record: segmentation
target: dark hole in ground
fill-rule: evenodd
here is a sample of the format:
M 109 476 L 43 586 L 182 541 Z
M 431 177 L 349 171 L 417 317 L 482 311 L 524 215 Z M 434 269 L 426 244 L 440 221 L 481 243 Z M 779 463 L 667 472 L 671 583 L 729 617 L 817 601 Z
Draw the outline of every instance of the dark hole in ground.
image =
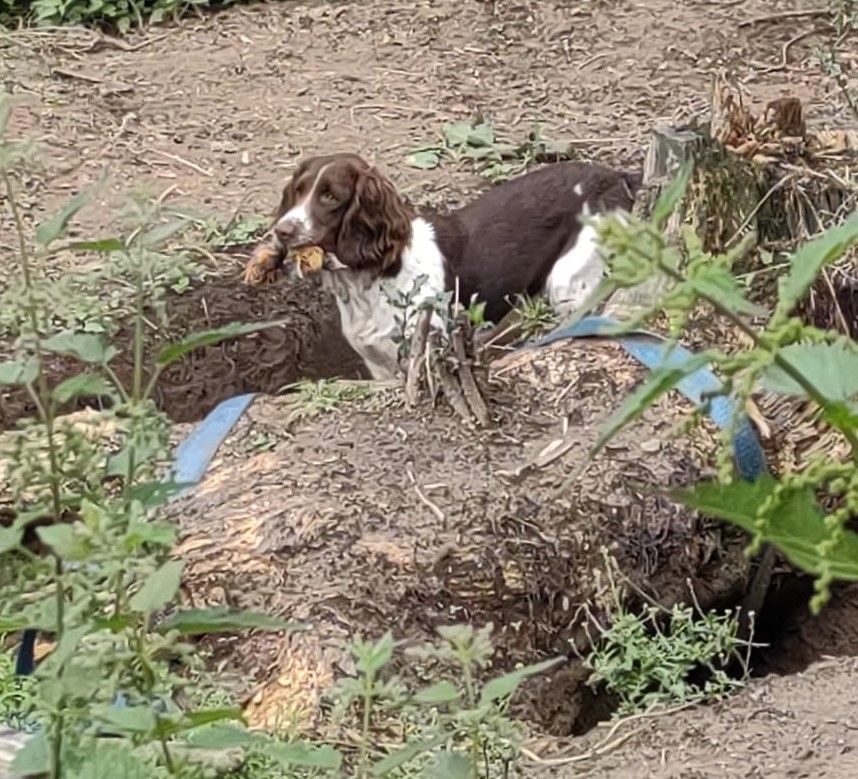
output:
M 197 422 L 223 400 L 247 392 L 276 393 L 286 385 L 303 379 L 348 378 L 367 378 L 364 365 L 342 336 L 335 302 L 316 279 L 288 281 L 264 287 L 247 287 L 234 274 L 208 277 L 183 295 L 169 294 L 166 303 L 167 326 L 156 330 L 147 325 L 148 364 L 162 345 L 196 332 L 221 327 L 228 324 L 283 320 L 283 325 L 195 350 L 163 373 L 155 389 L 155 400 L 174 422 Z M 35 414 L 35 409 L 27 393 L 15 390 L 0 398 L 0 429 L 8 428 L 18 419 Z M 127 387 L 131 382 L 133 364 L 131 358 L 132 324 L 124 321 L 113 341 L 121 351 L 112 366 Z M 83 366 L 72 359 L 56 358 L 46 367 L 51 386 L 81 371 Z M 81 399 L 76 408 L 94 405 L 98 399 Z M 157 321 L 153 313 L 146 317 L 151 324 Z
M 831 600 L 817 617 L 809 611 L 809 603 L 814 591 L 812 578 L 797 572 L 785 572 L 774 579 L 760 615 L 755 621 L 753 642 L 764 645 L 752 650 L 750 661 L 750 674 L 753 679 L 773 675 L 792 675 L 801 673 L 814 663 L 828 656 L 858 656 L 858 583 L 841 583 L 833 586 Z M 589 674 L 580 662 L 575 661 L 536 684 L 532 694 L 538 701 L 539 719 L 555 735 L 576 736 L 585 734 L 614 715 L 619 702 L 602 684 L 592 688 L 584 684 Z M 689 676 L 691 682 L 704 683 L 707 671 L 700 667 Z M 713 603 L 710 607 L 716 610 L 735 608 L 738 601 Z M 726 670 L 738 676 L 743 670 L 736 664 Z

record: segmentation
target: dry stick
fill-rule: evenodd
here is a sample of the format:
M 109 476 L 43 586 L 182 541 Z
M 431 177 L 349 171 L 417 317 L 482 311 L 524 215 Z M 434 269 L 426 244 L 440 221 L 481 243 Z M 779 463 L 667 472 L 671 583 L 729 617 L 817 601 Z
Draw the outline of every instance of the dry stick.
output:
M 443 360 L 439 358 L 436 362 L 441 388 L 453 409 L 464 421 L 472 421 L 472 415 L 462 392 L 460 385 Z M 439 350 L 439 343 L 440 335 L 437 330 L 430 330 L 428 342 L 430 350 L 437 354 Z
M 608 733 L 596 744 L 586 752 L 574 755 L 555 758 L 542 758 L 530 750 L 521 749 L 522 753 L 529 759 L 541 765 L 561 765 L 588 760 L 603 755 L 620 744 L 628 738 L 641 732 L 641 729 L 634 730 L 614 741 L 610 741 L 620 727 L 634 721 L 654 717 L 668 716 L 697 705 L 697 702 L 686 702 L 671 708 L 659 708 L 638 713 L 617 720 L 613 723 L 599 723 L 598 727 L 610 727 Z
M 473 415 L 463 393 L 460 383 L 456 379 L 448 367 L 443 361 L 439 361 L 438 366 L 438 372 L 441 385 L 443 391 L 454 411 L 465 421 L 473 421 Z
M 416 405 L 419 397 L 424 369 L 424 353 L 426 349 L 432 313 L 430 309 L 425 309 L 420 312 L 410 346 L 405 392 L 408 404 L 412 406 Z
M 793 45 L 810 36 L 815 34 L 819 34 L 826 32 L 826 28 L 816 28 L 799 33 L 785 42 L 782 48 L 781 60 L 777 65 L 766 66 L 760 70 L 760 74 L 766 74 L 786 69 L 788 65 L 788 58 L 789 50 Z
M 851 336 L 851 329 L 842 309 L 832 282 L 828 274 L 827 269 L 823 268 L 821 274 L 830 293 L 836 314 L 836 318 L 839 319 L 842 328 L 845 335 Z
M 418 499 L 434 514 L 439 521 L 443 523 L 446 521 L 445 516 L 441 509 L 426 496 L 421 490 L 411 469 L 409 467 L 406 471 L 407 475 L 413 486 Z
M 472 372 L 466 353 L 462 327 L 457 327 L 452 336 L 452 341 L 455 355 L 459 363 L 458 369 L 459 377 L 464 397 L 480 425 L 484 426 L 489 423 L 489 412 Z
M 756 17 L 740 22 L 737 27 L 742 28 L 758 24 L 790 18 L 812 17 L 828 15 L 830 12 L 828 8 L 818 8 L 814 9 L 787 11 L 774 14 Z

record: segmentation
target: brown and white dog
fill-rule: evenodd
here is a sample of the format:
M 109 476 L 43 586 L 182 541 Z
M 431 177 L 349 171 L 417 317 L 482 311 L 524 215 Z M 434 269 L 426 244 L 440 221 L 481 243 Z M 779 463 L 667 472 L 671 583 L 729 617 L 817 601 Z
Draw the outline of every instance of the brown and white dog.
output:
M 395 377 L 400 369 L 395 341 L 395 309 L 389 302 L 390 287 L 404 294 L 414 289 L 415 279 L 424 278 L 415 304 L 457 287 L 460 300 L 467 304 L 475 298 L 485 303 L 485 318 L 497 323 L 515 303 L 516 295 L 544 293 L 560 315 L 565 317 L 581 305 L 602 278 L 604 269 L 593 226 L 583 224 L 581 218 L 631 208 L 641 177 L 594 165 L 566 162 L 549 165 L 491 188 L 473 202 L 448 214 L 419 214 L 397 192 L 391 182 L 356 154 L 340 154 L 304 159 L 285 186 L 272 230 L 275 247 L 279 252 L 316 244 L 326 252 L 322 274 L 337 300 L 344 336 L 366 363 L 374 379 Z

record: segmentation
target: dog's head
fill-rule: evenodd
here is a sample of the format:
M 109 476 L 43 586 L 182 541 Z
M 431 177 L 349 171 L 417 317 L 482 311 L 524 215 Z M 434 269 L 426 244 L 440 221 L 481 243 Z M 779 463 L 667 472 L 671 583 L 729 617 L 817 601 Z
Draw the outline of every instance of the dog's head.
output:
M 371 270 L 381 275 L 396 273 L 401 255 L 411 236 L 412 209 L 397 193 L 392 183 L 360 157 L 352 153 L 308 158 L 301 162 L 284 188 L 273 229 L 274 238 L 282 251 L 316 244 L 347 268 L 358 270 Z

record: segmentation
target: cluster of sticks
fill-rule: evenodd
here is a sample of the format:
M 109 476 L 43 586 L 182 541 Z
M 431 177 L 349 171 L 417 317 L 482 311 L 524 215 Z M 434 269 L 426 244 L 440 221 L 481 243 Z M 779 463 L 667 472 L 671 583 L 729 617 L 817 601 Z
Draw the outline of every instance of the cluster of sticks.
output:
M 769 165 L 785 157 L 824 158 L 846 154 L 854 154 L 858 149 L 858 131 L 851 129 L 821 130 L 808 127 L 802 102 L 798 97 L 783 97 L 768 102 L 761 114 L 755 115 L 744 103 L 742 93 L 738 85 L 730 82 L 722 73 L 715 80 L 712 95 L 711 137 L 735 154 L 760 165 Z
M 495 326 L 484 330 L 476 329 L 465 311 L 457 306 L 447 338 L 436 328 L 431 327 L 432 311 L 424 310 L 419 313 L 414 332 L 411 338 L 407 364 L 405 390 L 408 403 L 414 407 L 426 396 L 435 404 L 442 394 L 456 414 L 465 421 L 485 427 L 491 420 L 486 398 L 489 366 L 495 360 L 508 353 L 508 345 L 518 339 L 522 333 L 517 313 L 513 310 Z
M 406 397 L 410 405 L 416 405 L 425 391 L 435 403 L 441 392 L 456 413 L 465 421 L 474 422 L 481 427 L 489 424 L 490 416 L 484 394 L 487 376 L 487 367 L 481 360 L 481 355 L 475 339 L 475 330 L 466 313 L 460 309 L 456 311 L 447 339 L 442 339 L 442 333 L 436 328 L 431 327 L 432 310 L 424 309 L 418 315 L 415 331 L 411 339 L 406 376 Z

